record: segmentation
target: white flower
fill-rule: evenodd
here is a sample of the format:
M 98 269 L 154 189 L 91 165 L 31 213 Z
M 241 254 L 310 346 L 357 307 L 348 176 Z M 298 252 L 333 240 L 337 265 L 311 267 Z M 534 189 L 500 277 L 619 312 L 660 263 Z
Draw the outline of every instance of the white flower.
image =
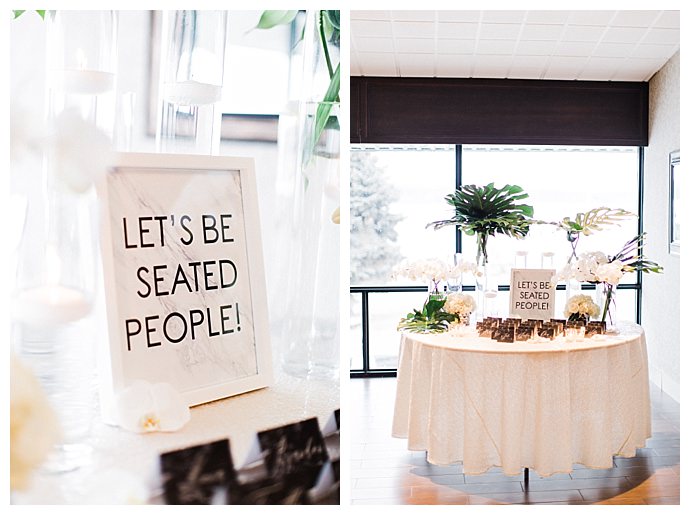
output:
M 84 120 L 74 110 L 66 110 L 61 113 L 54 122 L 48 144 L 50 151 L 50 158 L 56 174 L 62 184 L 76 193 L 82 193 L 86 191 L 103 177 L 111 160 L 111 148 L 109 138 L 93 124 Z
M 27 486 L 32 470 L 42 462 L 55 443 L 59 441 L 58 421 L 38 381 L 31 371 L 23 365 L 15 355 L 10 354 L 10 373 L 11 377 L 10 392 L 10 486 L 11 490 L 23 489 Z
M 566 317 L 568 317 L 573 314 L 585 315 L 596 318 L 600 312 L 599 306 L 595 304 L 591 297 L 587 295 L 579 294 L 581 295 L 575 295 L 568 299 L 564 313 Z
M 139 380 L 134 382 L 117 396 L 116 407 L 119 425 L 127 430 L 140 433 L 158 431 L 170 432 L 179 430 L 189 421 L 190 417 L 189 407 L 180 394 L 168 383 L 158 383 L 152 384 L 146 381 Z
M 459 315 L 472 313 L 476 307 L 475 301 L 473 297 L 469 295 L 460 293 L 452 293 L 447 296 L 443 309 L 446 312 Z
M 604 282 L 611 285 L 618 285 L 624 273 L 624 266 L 622 262 L 618 260 L 613 261 L 613 262 L 600 265 L 596 270 L 596 277 L 599 282 Z
M 431 258 L 412 261 L 408 260 L 404 260 L 393 269 L 392 278 L 404 277 L 414 281 L 420 280 L 437 282 L 459 277 L 464 272 L 476 273 L 476 265 L 466 262 L 462 262 L 457 265 L 451 265 L 438 258 Z

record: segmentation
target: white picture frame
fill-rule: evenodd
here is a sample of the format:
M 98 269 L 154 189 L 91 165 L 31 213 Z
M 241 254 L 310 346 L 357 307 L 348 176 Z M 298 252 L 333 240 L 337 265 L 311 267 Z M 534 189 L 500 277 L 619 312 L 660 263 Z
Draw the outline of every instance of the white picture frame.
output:
M 680 184 L 683 180 L 680 176 L 680 149 L 670 153 L 669 158 L 669 253 L 673 255 L 680 256 L 680 235 L 681 217 L 680 212 L 682 205 L 681 189 Z
M 136 380 L 171 383 L 190 406 L 196 405 L 269 386 L 273 377 L 260 221 L 253 159 L 232 157 L 126 153 L 117 155 L 115 163 L 98 186 L 101 208 L 103 277 L 109 333 L 108 345 L 99 352 L 101 399 L 104 419 L 111 419 L 114 395 Z

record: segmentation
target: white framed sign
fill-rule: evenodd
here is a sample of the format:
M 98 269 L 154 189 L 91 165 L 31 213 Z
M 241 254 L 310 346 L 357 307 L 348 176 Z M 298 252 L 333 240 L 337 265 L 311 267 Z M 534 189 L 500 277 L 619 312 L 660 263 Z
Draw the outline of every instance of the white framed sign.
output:
M 510 315 L 519 316 L 524 319 L 548 320 L 554 317 L 555 307 L 555 287 L 550 282 L 556 271 L 552 269 L 511 269 L 510 298 Z
M 171 383 L 191 406 L 268 386 L 272 380 L 272 372 L 264 270 L 256 186 L 253 159 L 212 156 L 149 154 L 120 154 L 99 188 L 102 208 L 102 250 L 110 345 L 101 366 L 102 403 L 109 405 L 113 395 L 136 380 Z

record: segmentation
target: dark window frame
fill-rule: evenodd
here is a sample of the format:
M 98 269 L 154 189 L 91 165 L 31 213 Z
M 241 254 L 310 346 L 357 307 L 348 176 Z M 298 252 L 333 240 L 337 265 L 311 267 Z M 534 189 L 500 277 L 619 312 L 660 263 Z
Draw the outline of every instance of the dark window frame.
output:
M 426 292 L 427 288 L 423 286 L 363 286 L 350 286 L 350 294 L 360 294 L 362 325 L 362 369 L 350 369 L 350 378 L 396 377 L 398 369 L 387 369 L 371 368 L 369 352 L 370 347 L 369 332 L 369 294 L 386 293 Z M 643 195 L 644 173 L 644 147 L 638 146 L 638 234 L 643 233 L 643 211 L 644 199 Z M 638 271 L 636 283 L 620 284 L 617 289 L 624 290 L 634 290 L 636 294 L 636 323 L 641 324 L 642 304 L 642 273 Z M 456 187 L 462 186 L 462 145 L 455 145 L 455 171 Z M 462 252 L 462 231 L 455 231 L 456 235 L 455 248 L 457 253 Z M 469 285 L 463 285 L 463 291 L 474 291 L 476 287 Z M 594 290 L 595 286 L 591 284 L 585 284 L 581 287 L 585 290 Z M 509 291 L 509 285 L 499 285 L 499 291 Z M 565 285 L 558 285 L 557 290 L 565 290 Z

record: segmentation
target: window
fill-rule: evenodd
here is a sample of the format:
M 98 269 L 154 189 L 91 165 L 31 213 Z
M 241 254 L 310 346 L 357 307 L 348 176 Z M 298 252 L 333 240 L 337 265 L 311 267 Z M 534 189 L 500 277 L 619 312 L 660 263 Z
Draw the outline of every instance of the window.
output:
M 526 201 L 535 207 L 535 218 L 552 222 L 597 207 L 622 208 L 637 214 L 640 201 L 639 178 L 640 149 L 633 147 L 499 146 L 414 146 L 410 145 L 390 146 L 369 145 L 353 147 L 351 161 L 351 367 L 353 374 L 392 374 L 396 368 L 399 338 L 396 327 L 398 320 L 413 308 L 420 308 L 425 298 L 426 285 L 389 277 L 391 270 L 400 260 L 433 257 L 451 260 L 454 253 L 460 251 L 473 261 L 476 253 L 475 239 L 449 227 L 435 231 L 425 226 L 432 221 L 449 218 L 453 212 L 443 198 L 461 184 L 518 184 L 530 195 Z M 554 252 L 554 268 L 562 267 L 570 254 L 570 246 L 563 232 L 550 225 L 534 225 L 525 241 L 499 236 L 490 239 L 488 250 L 491 262 L 500 263 L 499 284 L 507 287 L 517 251 L 527 251 L 527 267 L 541 267 L 543 252 Z M 600 233 L 582 238 L 577 248 L 578 254 L 598 249 L 612 255 L 640 231 L 639 220 L 631 219 Z M 618 318 L 639 320 L 640 276 L 627 273 L 617 295 Z M 558 291 L 556 310 L 562 312 L 565 302 L 565 291 Z M 508 291 L 499 293 L 498 306 L 507 310 Z M 471 281 L 464 283 L 472 289 Z

